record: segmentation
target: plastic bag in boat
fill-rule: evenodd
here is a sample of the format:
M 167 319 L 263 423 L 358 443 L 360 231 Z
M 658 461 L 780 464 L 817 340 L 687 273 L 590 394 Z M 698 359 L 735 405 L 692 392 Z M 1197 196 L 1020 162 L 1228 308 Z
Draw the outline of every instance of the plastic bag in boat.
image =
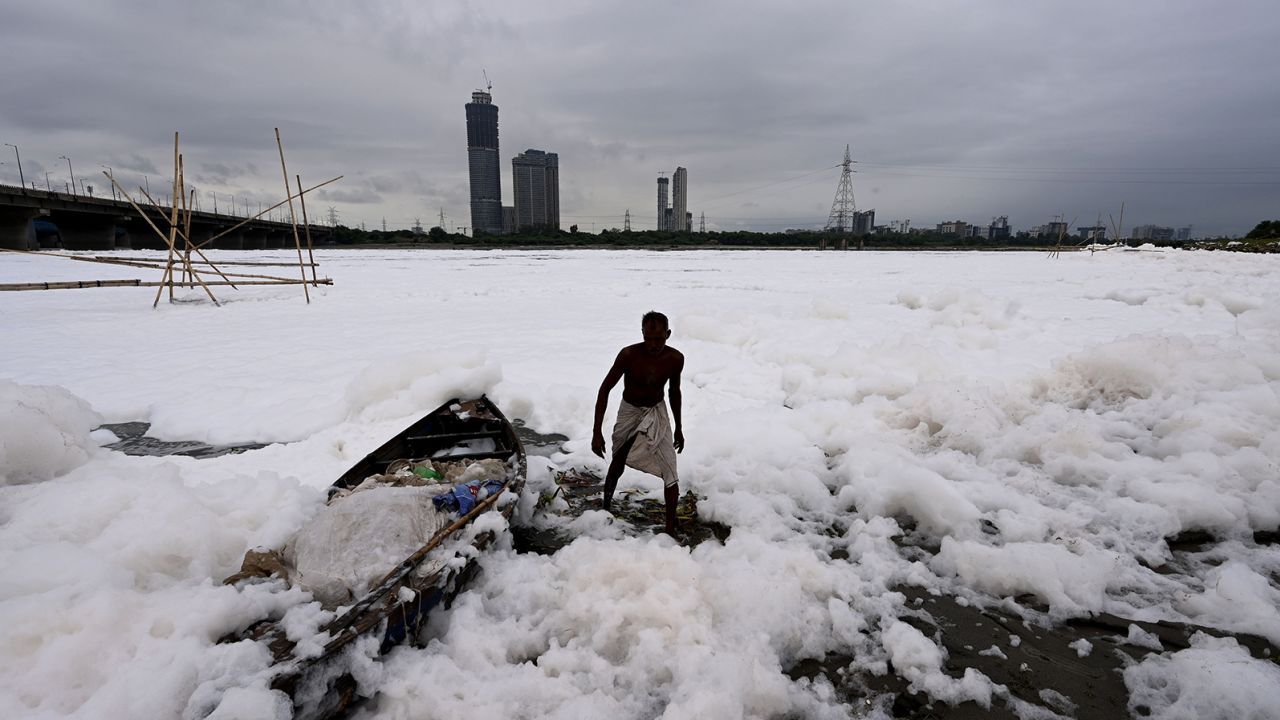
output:
M 452 516 L 435 510 L 431 498 L 442 489 L 438 486 L 420 487 L 386 487 L 354 493 L 322 509 L 313 521 L 299 531 L 286 549 L 286 559 L 296 570 L 295 583 L 310 592 L 327 607 L 348 604 L 361 597 L 399 563 L 423 546 L 439 531 L 452 522 Z M 419 576 L 429 574 L 443 564 L 443 559 L 428 557 L 418 571 Z

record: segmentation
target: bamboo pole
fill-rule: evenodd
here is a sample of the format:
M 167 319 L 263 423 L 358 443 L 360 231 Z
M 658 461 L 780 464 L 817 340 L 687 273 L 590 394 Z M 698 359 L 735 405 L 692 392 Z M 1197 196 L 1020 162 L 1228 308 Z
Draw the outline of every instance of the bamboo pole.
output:
M 39 255 L 43 258 L 66 258 L 74 260 L 101 260 L 110 263 L 124 259 L 120 258 L 109 258 L 105 255 L 93 255 L 88 258 L 83 258 L 77 255 L 61 255 L 56 252 L 38 252 L 31 250 L 13 250 L 13 252 L 30 252 L 34 255 Z M 293 263 L 253 263 L 253 261 L 244 261 L 244 263 L 236 263 L 236 261 L 219 261 L 219 265 L 229 266 L 236 265 L 251 265 L 260 268 L 292 268 Z M 130 263 L 164 263 L 164 260 L 157 259 L 140 258 L 132 260 L 126 260 Z M 192 260 L 191 265 L 213 265 L 208 260 Z M 0 250 L 10 250 L 1 246 Z M 308 269 L 312 265 L 307 263 Z M 315 266 L 320 266 L 318 262 Z
M 37 283 L 22 283 L 0 284 L 0 291 L 52 290 L 57 289 L 76 289 L 102 287 L 141 286 L 142 280 L 131 280 L 68 281 Z
M 178 281 L 144 281 L 136 279 L 127 280 L 67 281 L 60 282 L 32 283 L 0 284 L 0 291 L 50 290 L 57 289 L 83 289 L 113 287 L 157 287 L 162 289 L 171 285 L 179 287 L 199 287 L 203 284 L 213 286 L 225 286 L 231 283 L 222 281 L 209 281 L 205 283 Z M 304 281 L 293 279 L 277 279 L 279 280 L 241 281 L 241 285 L 294 285 L 310 283 L 310 280 Z M 321 278 L 315 282 L 325 285 L 333 285 L 331 278 Z
M 163 266 L 159 265 L 154 261 L 144 261 L 104 258 L 106 259 L 79 258 L 72 256 L 56 256 L 79 261 L 148 269 L 163 269 Z M 286 278 L 277 276 L 242 273 L 224 273 L 219 270 L 219 274 L 234 288 L 234 282 L 228 278 L 242 278 L 265 279 L 288 281 L 293 281 L 293 278 Z M 284 267 L 292 267 L 291 263 Z M 204 272 L 198 270 L 194 272 Z
M 168 280 L 172 278 L 172 268 L 176 229 L 176 202 L 170 212 L 170 232 L 168 238 L 168 252 L 167 269 L 162 279 Z M 175 130 L 174 137 L 174 169 L 173 188 L 176 196 L 177 180 L 177 172 L 179 149 L 179 133 Z M 157 292 L 153 307 L 157 307 L 164 288 L 160 288 Z M 172 303 L 174 295 L 172 287 L 170 287 L 170 300 Z
M 161 261 L 146 261 L 109 258 L 93 258 L 51 254 L 50 257 L 60 257 L 76 261 L 132 267 L 146 269 L 164 269 L 163 265 L 157 263 Z M 243 273 L 224 273 L 219 270 L 219 274 L 234 288 L 234 282 L 228 279 L 233 277 L 244 278 L 286 280 L 292 281 L 294 279 L 275 276 Z M 283 267 L 292 267 L 292 264 L 287 264 Z M 17 252 L 31 252 L 23 251 L 13 250 Z
M 312 270 L 312 276 L 313 282 L 316 278 L 316 264 L 314 260 L 312 241 L 309 228 L 309 223 L 305 206 L 305 199 L 301 193 L 302 187 L 300 175 L 296 175 L 297 186 L 299 190 L 299 200 L 303 217 L 303 222 L 308 252 L 309 265 Z
M 121 258 L 97 257 L 84 257 L 54 253 L 49 253 L 18 249 L 0 248 L 1 251 L 37 255 L 43 257 L 56 257 L 75 261 L 131 267 L 145 269 L 164 269 L 164 260 L 132 260 Z M 228 285 L 235 287 L 235 283 L 228 278 L 243 278 L 273 280 L 288 283 L 294 283 L 301 282 L 295 279 L 276 276 L 244 273 L 223 273 L 219 271 Z M 272 265 L 278 267 L 293 267 L 292 263 Z M 320 282 L 319 280 L 306 280 L 311 283 Z M 46 283 L 37 283 L 43 287 Z M 326 284 L 332 284 L 331 280 Z
M 194 194 L 189 197 L 185 182 L 185 158 L 180 156 L 179 175 L 183 201 L 183 220 L 182 225 L 183 249 L 184 279 L 191 280 L 190 248 L 191 244 L 191 204 L 194 200 Z
M 236 225 L 208 239 L 196 246 L 198 248 L 203 247 L 209 243 L 214 241 L 229 233 L 234 231 L 247 224 L 260 218 L 272 210 L 284 205 L 286 201 L 281 201 L 261 211 L 256 215 L 245 219 Z M 345 177 L 340 175 L 327 181 L 320 183 L 305 190 L 303 192 L 311 192 L 331 183 L 335 182 Z
M 309 291 L 306 285 L 306 271 L 304 267 L 300 240 L 298 232 L 292 197 L 292 192 L 288 178 L 287 170 L 280 133 L 277 126 L 275 133 L 280 157 L 285 188 L 288 201 L 292 231 L 297 249 L 299 268 L 304 285 L 304 295 L 308 304 L 310 304 Z
M 220 261 L 217 265 L 224 266 L 249 266 L 272 267 L 293 267 L 295 263 L 278 263 L 247 261 Z M 63 255 L 52 253 L 39 252 L 38 254 L 42 256 L 61 257 L 84 259 L 77 256 Z M 137 259 L 136 262 L 164 262 L 160 259 Z M 207 264 L 212 265 L 212 262 L 197 260 L 192 260 L 192 264 Z M 108 260 L 115 260 L 117 259 L 104 256 L 91 256 L 95 259 Z M 312 263 L 307 263 L 308 267 L 314 266 Z M 22 252 L 34 252 L 32 251 L 19 251 Z M 313 264 L 317 268 L 318 264 Z
M 174 215 L 176 221 L 178 210 L 177 202 L 182 201 L 182 219 L 186 225 L 186 231 L 183 235 L 184 247 L 181 257 L 183 264 L 184 280 L 182 287 L 190 287 L 195 285 L 190 281 L 195 280 L 205 291 L 215 306 L 221 306 L 204 280 L 195 274 L 189 262 L 191 243 L 189 239 L 190 225 L 190 212 L 186 195 L 183 157 L 177 153 L 176 159 L 174 186 Z M 170 301 L 173 302 L 174 283 L 171 270 L 169 274 L 170 286 Z M 171 243 L 176 245 L 177 223 L 171 228 Z M 177 148 L 175 143 L 175 153 Z

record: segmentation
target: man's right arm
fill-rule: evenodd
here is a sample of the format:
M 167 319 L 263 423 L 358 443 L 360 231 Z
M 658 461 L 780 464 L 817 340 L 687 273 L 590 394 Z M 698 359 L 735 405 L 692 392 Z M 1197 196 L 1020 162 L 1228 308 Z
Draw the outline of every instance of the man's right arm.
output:
M 605 448 L 602 430 L 604 415 L 607 407 L 609 393 L 624 375 L 626 360 L 627 348 L 623 348 L 618 355 L 603 381 L 598 392 L 594 415 L 592 446 L 592 451 L 603 459 Z

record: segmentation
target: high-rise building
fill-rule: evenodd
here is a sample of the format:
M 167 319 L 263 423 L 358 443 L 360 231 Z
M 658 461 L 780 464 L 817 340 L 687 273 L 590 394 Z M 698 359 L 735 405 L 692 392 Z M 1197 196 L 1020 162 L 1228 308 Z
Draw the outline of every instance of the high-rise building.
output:
M 682 167 L 677 167 L 672 177 L 672 213 L 675 225 L 669 229 L 677 231 L 687 231 L 689 228 L 687 220 L 687 170 Z
M 856 235 L 861 235 L 872 234 L 874 227 L 875 209 L 863 211 L 853 211 L 851 232 Z
M 492 103 L 492 98 L 489 92 L 477 90 L 472 95 L 472 102 L 466 104 L 468 158 L 469 166 L 471 218 L 473 233 L 500 234 L 503 230 L 503 217 L 501 196 L 498 130 L 498 107 Z
M 1000 216 L 997 218 L 993 218 L 987 229 L 987 239 L 993 239 L 1008 238 L 1011 234 L 1011 229 L 1009 225 L 1007 216 Z
M 512 159 L 514 204 L 516 230 L 531 227 L 543 227 L 559 229 L 558 182 L 558 154 L 530 149 Z
M 1176 230 L 1171 227 L 1152 225 L 1141 225 L 1134 227 L 1131 233 L 1131 239 L 1140 240 L 1171 241 L 1176 237 Z
M 668 220 L 669 215 L 668 196 L 669 179 L 660 176 L 657 180 L 657 229 L 661 231 L 669 229 Z

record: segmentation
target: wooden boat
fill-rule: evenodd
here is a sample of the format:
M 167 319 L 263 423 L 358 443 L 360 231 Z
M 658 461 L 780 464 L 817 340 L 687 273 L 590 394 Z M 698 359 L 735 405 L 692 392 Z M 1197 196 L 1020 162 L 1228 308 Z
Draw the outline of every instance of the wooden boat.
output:
M 322 654 L 295 658 L 295 643 L 289 640 L 277 620 L 264 620 L 225 640 L 255 639 L 269 645 L 278 670 L 271 686 L 292 696 L 297 717 L 326 718 L 340 713 L 356 700 L 355 684 L 341 667 L 340 656 L 358 637 L 381 636 L 379 655 L 407 639 L 413 639 L 433 608 L 453 598 L 475 569 L 474 553 L 467 553 L 465 562 L 450 562 L 424 576 L 418 569 L 431 553 L 463 554 L 442 544 L 485 512 L 500 504 L 498 511 L 509 520 L 516 506 L 514 500 L 498 503 L 502 497 L 515 498 L 525 483 L 526 459 L 522 443 L 501 411 L 486 397 L 468 400 L 453 399 L 420 419 L 354 465 L 329 488 L 330 498 L 348 493 L 371 477 L 385 474 L 399 462 L 426 458 L 455 464 L 495 459 L 505 465 L 506 477 L 501 489 L 478 501 L 473 509 L 447 526 L 390 571 L 360 599 L 321 629 Z M 469 545 L 483 551 L 495 538 L 493 532 L 479 532 Z M 238 575 L 227 579 L 227 583 L 245 579 Z M 440 485 L 441 492 L 453 486 Z

